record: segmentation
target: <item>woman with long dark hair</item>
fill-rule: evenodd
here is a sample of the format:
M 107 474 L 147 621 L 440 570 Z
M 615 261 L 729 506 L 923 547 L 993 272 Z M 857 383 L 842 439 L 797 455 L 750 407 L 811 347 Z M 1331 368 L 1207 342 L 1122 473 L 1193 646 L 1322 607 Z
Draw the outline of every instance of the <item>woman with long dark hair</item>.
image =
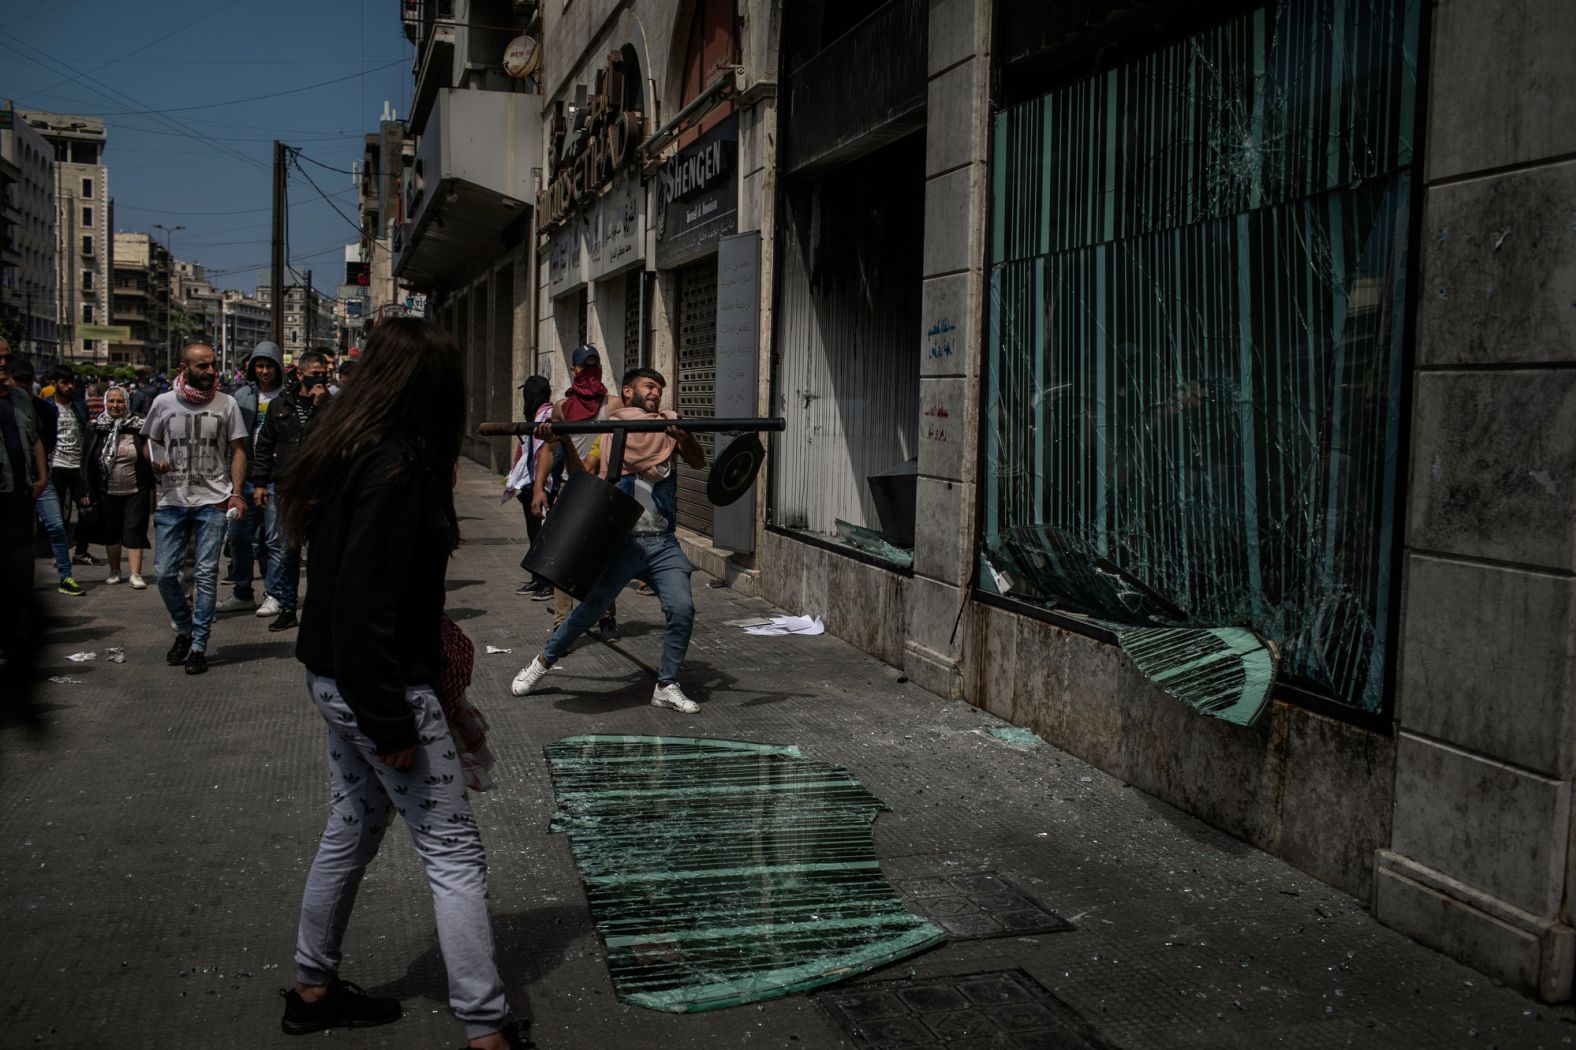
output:
M 428 874 L 453 1013 L 465 1024 L 470 1047 L 498 1050 L 525 1045 L 522 1026 L 508 1022 L 509 1010 L 496 963 L 486 896 L 485 853 L 465 790 L 465 778 L 434 686 L 443 668 L 440 640 L 447 562 L 459 540 L 452 490 L 466 412 L 462 354 L 454 339 L 430 322 L 404 317 L 378 324 L 359 360 L 354 387 L 332 401 L 277 486 L 283 529 L 293 543 L 309 542 L 311 553 L 297 656 L 307 667 L 309 692 L 327 724 L 331 791 L 329 819 L 304 889 L 296 954 L 297 982 L 287 995 L 282 1028 L 289 1034 L 389 1023 L 402 1014 L 398 999 L 368 995 L 338 976 L 341 943 L 361 878 L 395 812 L 405 821 Z

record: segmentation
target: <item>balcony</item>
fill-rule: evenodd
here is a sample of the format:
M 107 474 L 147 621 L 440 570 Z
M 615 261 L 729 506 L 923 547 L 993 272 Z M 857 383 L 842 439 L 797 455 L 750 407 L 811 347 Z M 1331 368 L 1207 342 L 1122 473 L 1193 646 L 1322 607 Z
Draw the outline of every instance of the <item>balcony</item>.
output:
M 404 184 L 406 222 L 401 232 L 394 274 L 423 287 L 457 284 L 477 258 L 488 259 L 502 248 L 504 231 L 523 222 L 534 194 L 533 169 L 540 166 L 542 143 L 540 95 L 445 88 L 439 91 Z
M 834 168 L 896 140 L 924 126 L 927 84 L 927 28 L 929 5 L 925 0 L 892 0 L 810 58 L 787 78 L 786 113 L 782 115 L 784 171 L 793 175 L 809 175 Z

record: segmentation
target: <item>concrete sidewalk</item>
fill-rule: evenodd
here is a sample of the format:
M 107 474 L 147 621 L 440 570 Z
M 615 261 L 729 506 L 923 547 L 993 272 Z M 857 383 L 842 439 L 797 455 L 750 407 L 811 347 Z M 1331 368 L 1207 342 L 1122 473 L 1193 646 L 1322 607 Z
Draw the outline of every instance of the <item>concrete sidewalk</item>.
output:
M 586 639 L 523 701 L 508 696 L 508 680 L 547 637 L 551 606 L 516 597 L 523 532 L 518 504 L 498 505 L 499 481 L 470 464 L 461 468 L 462 545 L 450 569 L 450 612 L 478 646 L 472 698 L 491 720 L 499 788 L 474 800 L 490 859 L 492 905 L 503 971 L 517 1009 L 530 1012 L 543 1050 L 598 1047 L 1101 1046 L 1125 1048 L 1318 1047 L 1557 1047 L 1576 1043 L 1576 1012 L 1541 1006 L 1374 923 L 1358 902 L 1044 744 L 1014 745 L 984 732 L 1002 723 L 962 703 L 941 701 L 833 637 L 749 637 L 722 621 L 776 610 L 695 577 L 698 624 L 682 684 L 704 709 L 690 717 L 648 706 L 662 623 L 655 599 L 625 592 L 618 607 L 626 638 L 614 647 Z M 304 1045 L 279 1033 L 280 988 L 289 985 L 298 896 L 327 810 L 323 726 L 307 698 L 292 642 L 250 615 L 223 617 L 213 631 L 211 672 L 195 679 L 163 664 L 169 629 L 157 592 L 103 587 L 104 568 L 82 569 L 85 599 L 43 594 L 53 616 L 45 673 L 80 681 L 43 687 L 49 735 L 1 734 L 7 952 L 0 959 L 0 1047 L 283 1047 Z M 892 808 L 877 821 L 874 839 L 888 877 L 920 896 L 943 880 L 989 872 L 1073 927 L 1062 932 L 958 940 L 825 993 L 694 1015 L 664 1015 L 617 1003 L 565 838 L 546 831 L 555 804 L 541 746 L 582 732 L 704 736 L 798 745 L 807 758 L 844 765 Z M 464 1043 L 450 1016 L 425 879 L 406 840 L 392 833 L 365 881 L 346 943 L 345 977 L 405 1000 L 407 1016 L 393 1027 L 333 1034 L 337 1046 L 446 1047 Z M 1063 1026 L 1028 1024 L 1029 1008 L 981 1022 L 950 987 L 960 976 L 1005 972 Z M 104 662 L 108 646 L 124 646 L 126 663 Z M 78 650 L 100 653 L 93 663 L 67 661 Z M 834 1018 L 864 1020 L 853 1036 Z

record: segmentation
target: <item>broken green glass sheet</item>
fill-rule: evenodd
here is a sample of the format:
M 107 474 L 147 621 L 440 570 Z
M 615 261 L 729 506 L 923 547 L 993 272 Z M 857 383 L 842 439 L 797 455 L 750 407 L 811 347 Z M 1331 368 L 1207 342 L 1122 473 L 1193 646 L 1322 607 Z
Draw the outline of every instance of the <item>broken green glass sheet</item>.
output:
M 1237 725 L 1253 726 L 1267 709 L 1276 674 L 1277 656 L 1273 644 L 1242 628 L 1200 628 L 1134 627 L 1107 623 L 1124 651 L 1142 673 L 1166 692 L 1203 714 Z
M 981 554 L 1012 580 L 1005 593 L 1130 626 L 1248 629 L 1275 644 L 1281 675 L 1359 710 L 1377 711 L 1384 700 L 1392 615 L 1409 251 L 1420 12 L 1418 0 L 1278 0 L 995 115 L 992 142 L 992 181 Z M 1146 647 L 1144 662 L 1166 674 L 1162 656 L 1178 653 L 1182 677 L 1196 656 L 1191 645 Z
M 1034 734 L 1026 730 L 1010 727 L 991 727 L 985 731 L 994 738 L 1013 745 L 1023 747 L 1030 747 L 1038 745 L 1043 742 Z
M 896 565 L 907 567 L 913 565 L 914 551 L 898 547 L 887 540 L 881 532 L 853 524 L 837 517 L 834 524 L 839 540 L 854 548 Z
M 842 767 L 804 759 L 796 747 L 691 738 L 599 735 L 568 737 L 545 747 L 559 807 L 550 828 L 568 835 L 618 996 L 624 1002 L 666 1012 L 695 1012 L 765 1000 L 822 986 L 920 952 L 946 939 L 943 929 L 909 912 L 881 872 L 872 841 L 875 815 L 888 808 Z

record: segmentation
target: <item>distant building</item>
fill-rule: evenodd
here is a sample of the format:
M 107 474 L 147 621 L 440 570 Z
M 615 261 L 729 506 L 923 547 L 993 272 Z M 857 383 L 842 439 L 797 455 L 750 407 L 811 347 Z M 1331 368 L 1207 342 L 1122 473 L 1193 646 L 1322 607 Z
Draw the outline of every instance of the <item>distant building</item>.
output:
M 146 233 L 121 232 L 114 235 L 113 297 L 111 315 L 102 322 L 129 330 L 129 338 L 110 341 L 100 358 L 114 365 L 131 365 L 168 370 L 174 351 L 170 330 L 172 300 L 170 255 L 164 245 Z
M 52 362 L 59 355 L 56 297 L 56 247 L 53 232 L 55 217 L 54 188 L 54 150 L 44 138 L 20 119 L 8 101 L 0 111 L 0 227 L 0 312 L 12 332 L 19 333 L 12 350 L 33 357 L 38 365 Z
M 366 134 L 358 194 L 358 209 L 362 230 L 359 261 L 366 266 L 364 321 L 362 330 L 350 333 L 349 342 L 357 346 L 366 322 L 388 314 L 406 312 L 408 290 L 394 276 L 393 240 L 400 213 L 400 175 L 407 143 L 402 122 L 395 119 L 394 109 L 386 104 L 379 130 Z
M 308 348 L 334 347 L 337 342 L 334 300 L 313 288 L 310 293 L 314 309 L 307 310 L 308 287 L 298 284 L 289 284 L 284 287 L 284 340 L 281 347 L 287 364 L 292 363 L 297 355 Z M 270 304 L 271 294 L 267 284 L 257 287 L 257 299 L 264 304 Z
M 217 349 L 226 370 L 236 367 L 249 358 L 258 343 L 270 339 L 271 321 L 271 310 L 266 302 L 232 289 L 221 293 L 221 319 L 217 334 L 221 344 Z
M 60 339 L 60 357 L 65 360 L 111 363 L 103 328 L 111 323 L 112 238 L 107 172 L 101 158 L 108 138 L 103 120 L 93 117 L 26 111 L 19 115 L 52 146 L 55 160 L 55 223 L 56 315 Z
M 223 296 L 206 278 L 205 269 L 202 265 L 194 262 L 174 260 L 171 291 L 174 301 L 186 315 L 192 334 L 202 334 L 213 340 L 216 352 L 220 352 Z

